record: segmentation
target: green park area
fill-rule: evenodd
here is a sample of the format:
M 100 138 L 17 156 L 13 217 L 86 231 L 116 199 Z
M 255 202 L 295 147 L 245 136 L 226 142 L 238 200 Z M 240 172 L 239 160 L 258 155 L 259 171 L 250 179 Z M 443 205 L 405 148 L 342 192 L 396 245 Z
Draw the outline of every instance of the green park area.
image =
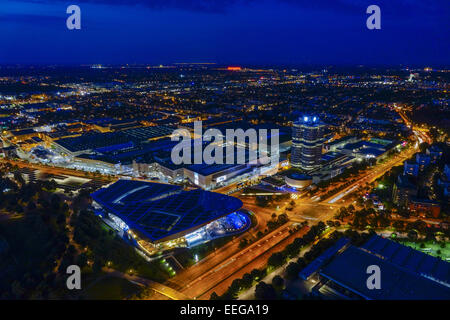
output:
M 399 242 L 404 245 L 408 246 L 414 249 L 436 257 L 438 257 L 445 261 L 450 261 L 450 243 L 444 243 L 442 242 L 440 243 L 433 241 L 417 242 L 405 241 Z
M 95 280 L 85 288 L 81 294 L 84 299 L 93 300 L 120 300 L 125 299 L 137 294 L 141 291 L 141 287 L 125 279 L 116 277 L 107 276 Z

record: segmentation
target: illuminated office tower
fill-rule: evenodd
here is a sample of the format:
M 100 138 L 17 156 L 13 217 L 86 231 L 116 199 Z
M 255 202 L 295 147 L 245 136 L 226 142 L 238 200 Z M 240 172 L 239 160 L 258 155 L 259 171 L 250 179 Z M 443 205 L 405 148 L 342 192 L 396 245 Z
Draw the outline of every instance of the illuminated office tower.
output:
M 317 117 L 311 117 L 306 116 L 293 123 L 292 132 L 291 166 L 298 167 L 305 170 L 312 170 L 319 167 L 322 153 L 322 148 L 324 140 L 324 130 L 325 124 L 321 122 Z

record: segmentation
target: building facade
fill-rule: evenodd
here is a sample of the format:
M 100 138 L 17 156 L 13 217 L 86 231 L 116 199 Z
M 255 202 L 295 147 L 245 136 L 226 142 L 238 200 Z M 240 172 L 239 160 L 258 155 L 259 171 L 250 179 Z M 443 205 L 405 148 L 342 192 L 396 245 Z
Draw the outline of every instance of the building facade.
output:
M 292 139 L 291 162 L 292 167 L 298 167 L 308 171 L 316 169 L 320 166 L 320 162 L 322 155 L 322 151 L 324 140 L 324 132 L 325 124 L 321 122 L 317 117 L 310 117 L 306 116 L 293 123 L 292 130 Z
M 407 175 L 401 175 L 399 176 L 398 176 L 397 180 L 393 187 L 393 202 L 400 206 L 407 206 L 408 203 L 411 196 L 412 197 L 417 196 L 417 192 L 418 192 L 417 188 L 414 184 L 410 182 Z

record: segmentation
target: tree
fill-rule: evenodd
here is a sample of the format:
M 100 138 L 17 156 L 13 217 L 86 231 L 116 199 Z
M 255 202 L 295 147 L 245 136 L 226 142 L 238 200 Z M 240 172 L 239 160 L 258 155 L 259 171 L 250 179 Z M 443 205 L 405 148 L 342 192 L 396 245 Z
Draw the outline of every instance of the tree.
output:
M 425 241 L 436 241 L 436 238 L 433 232 L 432 231 L 432 230 L 427 229 L 425 233 Z
M 285 252 L 288 257 L 292 257 L 296 256 L 299 252 L 300 250 L 300 246 L 296 245 L 294 242 L 286 246 L 285 250 L 284 250 Z
M 240 279 L 235 279 L 230 286 L 229 289 L 230 292 L 236 293 L 241 289 L 242 285 L 242 280 Z
M 362 197 L 358 197 L 356 201 L 357 201 L 357 205 L 361 207 L 362 206 L 363 206 L 365 201 Z
M 285 261 L 285 257 L 283 253 L 284 252 L 276 252 L 269 257 L 268 261 L 268 265 L 274 267 L 278 267 L 282 265 Z
M 412 230 L 408 232 L 407 236 L 410 241 L 416 241 L 418 238 L 418 233 L 414 230 Z
M 326 227 L 325 223 L 322 221 L 320 221 L 317 225 L 319 229 L 319 233 L 324 231 Z
M 276 275 L 272 280 L 272 285 L 275 289 L 279 291 L 283 289 L 284 285 L 284 280 L 280 275 Z
M 14 178 L 21 186 L 25 185 L 25 181 L 21 173 L 17 171 L 13 174 Z
M 421 153 L 424 153 L 425 152 L 427 148 L 429 148 L 430 145 L 426 142 L 423 142 L 419 144 L 419 149 Z
M 219 300 L 220 297 L 218 296 L 216 292 L 212 292 L 214 293 L 211 293 L 210 298 L 210 300 Z
M 248 240 L 245 238 L 244 238 L 240 240 L 239 247 L 241 249 L 245 248 L 248 244 Z
M 396 230 L 402 230 L 404 227 L 404 222 L 399 220 L 398 221 L 394 221 L 392 225 Z
M 289 219 L 286 213 L 283 213 L 279 215 L 277 219 L 278 225 L 281 225 L 287 222 L 288 222 Z
M 348 209 L 349 212 L 352 213 L 355 211 L 355 206 L 354 208 L 353 204 L 350 204 L 347 209 Z
M 35 201 L 30 201 L 27 206 L 27 211 L 30 212 L 34 211 L 37 208 L 35 203 L 33 202 Z
M 19 281 L 14 281 L 11 286 L 11 291 L 12 293 L 16 299 L 20 299 L 24 296 L 25 292 L 25 290 L 22 286 Z
M 269 202 L 266 196 L 257 196 L 256 199 L 256 204 L 261 207 L 267 207 L 267 206 Z
M 263 270 L 257 269 L 253 269 L 250 274 L 254 280 L 258 281 L 262 279 L 265 275 L 266 274 L 266 270 L 264 268 Z
M 103 264 L 100 260 L 96 259 L 93 264 L 93 272 L 96 273 L 100 273 L 103 266 Z
M 76 260 L 77 261 L 77 265 L 81 268 L 82 268 L 87 265 L 87 261 L 88 261 L 87 257 L 85 253 L 83 253 L 79 255 Z
M 300 270 L 304 268 L 307 264 L 307 263 L 304 258 L 301 257 L 297 259 L 297 264 L 299 265 L 300 269 Z
M 292 280 L 297 278 L 299 273 L 301 269 L 299 264 L 294 262 L 290 262 L 286 268 L 286 276 L 288 280 Z
M 54 194 L 51 199 L 51 203 L 52 211 L 56 213 L 57 212 L 58 212 L 61 206 L 61 201 L 60 197 L 56 194 Z
M 255 298 L 259 300 L 273 300 L 277 298 L 276 292 L 272 285 L 269 285 L 262 281 L 258 283 L 255 289 Z
M 253 278 L 250 273 L 245 273 L 242 278 L 242 280 L 241 285 L 245 288 L 250 288 L 253 282 Z

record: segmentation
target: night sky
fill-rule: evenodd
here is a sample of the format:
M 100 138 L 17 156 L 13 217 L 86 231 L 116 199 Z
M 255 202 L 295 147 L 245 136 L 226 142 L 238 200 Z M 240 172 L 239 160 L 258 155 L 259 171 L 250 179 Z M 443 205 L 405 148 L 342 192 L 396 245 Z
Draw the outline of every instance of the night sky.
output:
M 0 0 L 0 64 L 164 64 L 180 62 L 214 62 L 222 64 L 258 65 L 291 64 L 386 65 L 449 66 L 450 54 L 450 0 L 444 0 L 224 0 L 159 0 L 149 1 L 127 0 L 76 0 L 72 1 L 28 0 Z M 81 30 L 67 30 L 66 25 L 66 9 L 71 3 L 81 7 Z M 376 3 L 381 9 L 381 30 L 367 30 L 366 25 L 366 7 Z

